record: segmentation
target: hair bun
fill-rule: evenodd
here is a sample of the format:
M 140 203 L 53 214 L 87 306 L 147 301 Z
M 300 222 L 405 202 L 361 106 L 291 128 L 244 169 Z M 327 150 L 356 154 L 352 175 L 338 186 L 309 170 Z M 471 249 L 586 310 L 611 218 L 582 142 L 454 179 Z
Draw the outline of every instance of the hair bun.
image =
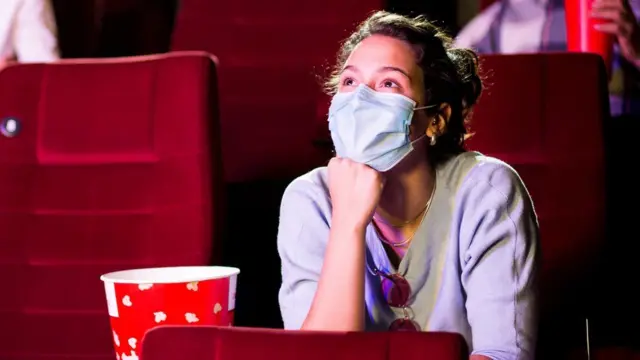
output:
M 456 67 L 460 80 L 463 86 L 463 95 L 462 93 L 463 107 L 466 109 L 470 109 L 477 101 L 481 93 L 483 88 L 481 79 L 479 75 L 479 57 L 473 50 L 465 48 L 447 48 L 447 54 Z

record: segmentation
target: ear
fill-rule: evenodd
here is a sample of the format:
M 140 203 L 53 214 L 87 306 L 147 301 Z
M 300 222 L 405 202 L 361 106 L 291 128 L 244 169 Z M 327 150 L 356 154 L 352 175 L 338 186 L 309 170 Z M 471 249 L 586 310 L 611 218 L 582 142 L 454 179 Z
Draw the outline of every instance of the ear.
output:
M 426 130 L 426 134 L 428 137 L 437 136 L 443 134 L 446 127 L 451 116 L 452 111 L 451 106 L 447 103 L 443 103 L 440 107 L 435 115 L 431 118 Z

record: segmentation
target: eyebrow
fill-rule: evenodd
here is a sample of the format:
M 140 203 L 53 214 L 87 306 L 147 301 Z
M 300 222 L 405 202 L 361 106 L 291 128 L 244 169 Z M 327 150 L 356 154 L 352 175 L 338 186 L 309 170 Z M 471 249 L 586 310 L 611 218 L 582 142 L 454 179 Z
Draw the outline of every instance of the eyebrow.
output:
M 393 66 L 384 66 L 379 68 L 376 72 L 378 73 L 389 72 L 397 72 L 403 75 L 409 79 L 411 81 L 412 79 L 408 72 L 400 68 Z M 361 72 L 355 66 L 351 65 L 346 65 L 342 70 L 343 73 L 346 70 L 351 70 L 358 73 Z

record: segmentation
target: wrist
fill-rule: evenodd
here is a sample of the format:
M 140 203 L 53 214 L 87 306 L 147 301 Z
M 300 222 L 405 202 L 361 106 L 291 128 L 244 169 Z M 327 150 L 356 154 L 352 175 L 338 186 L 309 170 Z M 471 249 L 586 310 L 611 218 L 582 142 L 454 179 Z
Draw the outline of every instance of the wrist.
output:
M 337 215 L 333 215 L 331 221 L 331 229 L 336 232 L 343 234 L 360 234 L 364 235 L 368 222 L 359 221 L 350 219 L 343 216 Z

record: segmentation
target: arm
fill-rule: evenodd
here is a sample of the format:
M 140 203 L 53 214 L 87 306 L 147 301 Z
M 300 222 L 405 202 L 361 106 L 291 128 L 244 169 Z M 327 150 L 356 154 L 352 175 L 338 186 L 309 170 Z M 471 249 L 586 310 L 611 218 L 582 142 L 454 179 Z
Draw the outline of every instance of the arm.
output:
M 469 48 L 474 46 L 486 35 L 490 28 L 492 23 L 495 21 L 500 9 L 500 2 L 498 1 L 484 10 L 463 27 L 457 35 L 455 39 L 455 46 L 460 47 Z
M 460 227 L 462 278 L 463 288 L 467 295 L 466 307 L 468 319 L 472 329 L 473 347 L 472 360 L 487 358 L 497 360 L 533 360 L 537 333 L 537 318 L 535 282 L 539 253 L 538 224 L 529 195 L 516 172 L 504 164 L 486 164 L 492 168 L 488 178 L 478 180 L 465 188 L 462 206 L 464 210 Z
M 59 60 L 59 55 L 55 19 L 50 0 L 23 0 L 18 9 L 14 30 L 13 41 L 17 59 L 21 62 L 49 62 Z
M 280 307 L 286 329 L 353 331 L 364 330 L 364 228 L 354 227 L 336 220 L 331 221 L 333 225 L 329 226 L 330 207 L 329 200 L 319 187 L 302 180 L 297 180 L 286 190 L 282 200 L 278 238 L 278 249 L 282 263 L 282 283 L 279 295 Z

